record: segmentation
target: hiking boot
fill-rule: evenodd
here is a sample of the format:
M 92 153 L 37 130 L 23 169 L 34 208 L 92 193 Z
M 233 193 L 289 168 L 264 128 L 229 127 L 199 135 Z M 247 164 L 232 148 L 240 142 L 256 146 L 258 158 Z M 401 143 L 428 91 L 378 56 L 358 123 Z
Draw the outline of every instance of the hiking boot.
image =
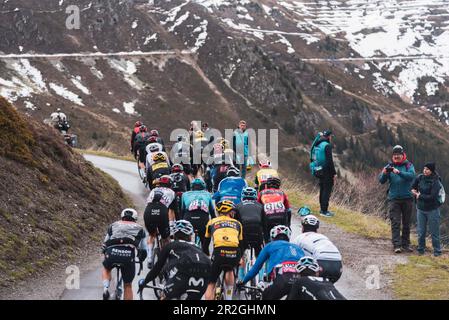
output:
M 325 211 L 320 211 L 320 215 L 326 217 L 333 217 L 335 214 L 332 212 L 328 211 L 324 212 Z
M 434 254 L 434 257 L 438 257 L 442 255 L 442 253 L 440 252 L 434 252 L 433 256 Z
M 402 250 L 407 253 L 411 253 L 415 251 L 409 246 L 404 246 L 403 245 Z
M 424 250 L 418 250 L 418 255 L 422 256 L 426 253 L 425 252 Z
M 402 252 L 401 248 L 397 247 L 399 248 L 395 248 L 394 251 L 394 253 L 398 254 Z

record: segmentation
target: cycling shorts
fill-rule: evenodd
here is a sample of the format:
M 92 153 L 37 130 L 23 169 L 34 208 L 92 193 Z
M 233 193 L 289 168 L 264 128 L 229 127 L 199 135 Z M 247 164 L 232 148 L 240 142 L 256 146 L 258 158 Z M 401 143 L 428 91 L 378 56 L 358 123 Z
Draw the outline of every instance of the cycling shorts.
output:
M 223 247 L 218 247 L 214 249 L 212 256 L 212 266 L 211 277 L 208 283 L 215 283 L 219 277 L 222 271 L 226 272 L 231 271 L 235 268 L 239 266 L 241 256 L 239 248 Z
M 251 247 L 255 249 L 256 253 L 257 256 L 259 252 L 260 252 L 263 244 L 264 239 L 263 236 L 263 227 L 259 224 L 244 224 L 243 222 L 243 248 L 248 249 Z
M 337 282 L 340 278 L 342 274 L 342 265 L 341 261 L 321 260 L 316 260 L 321 268 L 320 275 L 320 277 L 326 278 L 333 283 Z
M 206 226 L 209 221 L 209 213 L 207 213 L 201 210 L 193 210 L 195 211 L 190 211 L 185 213 L 183 218 L 191 223 L 194 229 L 198 231 L 198 235 L 203 239 L 206 231 Z
M 165 298 L 169 300 L 177 299 L 186 300 L 201 300 L 201 299 L 205 292 L 208 284 L 206 279 L 201 277 L 194 277 L 187 275 L 178 273 L 172 277 L 168 279 L 165 285 L 164 292 Z
M 135 276 L 135 249 L 128 246 L 113 246 L 106 249 L 105 254 L 105 258 L 103 262 L 103 266 L 110 271 L 115 267 L 119 267 L 121 271 L 124 283 L 128 284 L 132 282 Z
M 279 300 L 290 293 L 293 283 L 301 276 L 297 273 L 284 273 L 286 274 L 277 275 L 272 284 L 263 291 L 262 298 L 264 300 Z
M 162 239 L 167 239 L 170 235 L 169 219 L 168 214 L 168 209 L 164 206 L 160 206 L 156 207 L 152 206 L 152 203 L 149 203 L 146 208 L 144 214 L 144 220 L 145 226 L 147 230 L 150 234 L 154 234 L 158 231 Z

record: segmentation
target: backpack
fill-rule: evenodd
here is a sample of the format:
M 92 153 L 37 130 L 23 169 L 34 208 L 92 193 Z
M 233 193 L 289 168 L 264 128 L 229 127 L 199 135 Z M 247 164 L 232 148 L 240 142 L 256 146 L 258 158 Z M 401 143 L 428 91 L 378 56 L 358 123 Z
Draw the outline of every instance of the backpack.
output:
M 311 159 L 310 168 L 312 173 L 315 177 L 319 178 L 323 177 L 324 172 L 323 172 L 326 161 L 325 149 L 328 144 L 329 146 L 329 142 L 325 141 L 324 141 L 314 146 L 311 151 Z M 314 144 L 316 144 L 315 142 L 314 140 Z
M 440 189 L 438 195 L 438 203 L 441 205 L 443 205 L 445 202 L 446 197 L 446 193 L 443 185 L 440 179 L 439 181 Z

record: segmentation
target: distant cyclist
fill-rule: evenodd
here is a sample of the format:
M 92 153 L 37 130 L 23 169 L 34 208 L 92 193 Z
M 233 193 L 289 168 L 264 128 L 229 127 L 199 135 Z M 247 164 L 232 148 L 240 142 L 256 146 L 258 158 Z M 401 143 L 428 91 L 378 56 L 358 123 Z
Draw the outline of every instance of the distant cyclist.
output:
M 165 153 L 161 152 L 158 152 L 152 155 L 152 162 L 153 162 L 147 169 L 147 180 L 149 184 L 151 190 L 154 186 L 154 181 L 159 178 L 165 175 L 170 175 L 171 171 L 171 169 L 168 163 L 167 162 L 167 157 Z
M 149 138 L 149 135 L 147 131 L 147 126 L 143 125 L 139 127 L 139 132 L 136 136 L 134 142 L 134 146 L 135 158 L 139 160 L 139 165 L 140 169 L 144 171 L 145 169 L 146 154 L 145 150 L 147 142 Z
M 162 300 L 169 300 L 173 299 L 186 300 L 200 300 L 205 293 L 209 279 L 211 268 L 211 263 L 208 257 L 196 246 L 190 241 L 192 240 L 193 228 L 189 221 L 180 220 L 175 222 L 174 231 L 174 241 L 165 246 L 161 252 L 155 265 L 147 275 L 146 278 L 139 281 L 139 291 L 143 290 L 144 286 L 155 279 L 161 272 L 165 274 L 166 282 L 164 288 Z
M 228 200 L 232 201 L 235 205 L 239 204 L 241 200 L 241 196 L 243 189 L 247 187 L 247 183 L 244 179 L 240 177 L 240 172 L 238 168 L 231 166 L 227 171 L 227 176 L 220 183 L 218 187 L 218 191 L 214 194 L 213 199 L 217 202 L 224 200 Z
M 151 191 L 147 199 L 147 202 L 144 214 L 144 218 L 145 226 L 149 234 L 148 241 L 148 264 L 150 269 L 152 265 L 152 252 L 155 239 L 158 233 L 161 237 L 161 245 L 164 246 L 169 242 L 170 232 L 170 226 L 173 225 L 175 217 L 174 211 L 176 203 L 174 202 L 175 194 L 173 190 L 171 190 L 172 182 L 170 176 L 165 175 L 157 179 L 154 183 L 154 187 Z
M 134 127 L 131 136 L 130 145 L 130 149 L 131 153 L 135 155 L 134 148 L 134 143 L 136 135 L 140 132 L 140 125 L 141 127 L 143 123 L 140 121 L 136 121 L 134 125 Z
M 291 287 L 295 280 L 299 278 L 296 268 L 298 260 L 304 256 L 303 250 L 297 245 L 290 243 L 291 231 L 289 227 L 281 225 L 273 227 L 270 232 L 271 242 L 265 246 L 259 255 L 254 265 L 239 285 L 242 285 L 249 281 L 257 275 L 266 261 L 266 272 L 272 282 L 263 292 L 262 296 L 263 300 L 279 300 L 290 293 Z
M 160 153 L 164 155 L 166 159 L 167 164 L 170 165 L 170 160 L 167 154 L 164 150 L 164 149 L 163 145 L 158 142 L 157 143 L 157 138 L 151 135 L 148 139 L 147 145 L 145 149 L 147 154 L 146 159 L 146 168 L 149 168 L 154 162 L 153 157 L 156 153 Z
M 332 282 L 319 276 L 319 271 L 320 267 L 314 258 L 309 256 L 305 256 L 298 261 L 297 270 L 301 277 L 295 281 L 287 298 L 287 300 L 346 300 L 344 296 L 337 290 Z
M 268 160 L 264 160 L 259 162 L 259 170 L 256 174 L 255 181 L 255 188 L 259 190 L 259 191 L 263 190 L 268 179 L 268 178 L 275 177 L 279 178 L 279 176 L 278 172 L 271 167 L 271 162 Z
M 193 152 L 193 148 L 191 144 L 187 142 L 187 137 L 183 135 L 177 135 L 177 142 L 172 146 L 170 154 L 173 162 L 176 163 L 182 164 L 184 169 L 185 175 L 186 173 L 191 181 L 193 179 L 192 168 Z
M 176 220 L 182 219 L 181 202 L 182 196 L 185 192 L 190 191 L 190 182 L 188 176 L 184 172 L 183 166 L 180 164 L 174 164 L 171 168 L 171 172 L 170 176 L 173 182 L 172 186 L 172 190 L 175 192 L 176 196 L 176 211 L 175 209 Z
M 322 277 L 327 278 L 334 283 L 338 281 L 342 273 L 342 258 L 340 253 L 336 246 L 324 235 L 319 233 L 318 232 L 320 221 L 313 215 L 308 215 L 302 219 L 302 232 L 293 242 L 302 248 L 306 254 L 316 259 L 321 268 L 320 275 Z
M 291 211 L 290 206 L 288 199 L 287 194 L 280 190 L 281 180 L 276 177 L 269 177 L 265 185 L 265 189 L 259 192 L 258 202 L 262 204 L 264 208 L 265 233 L 265 241 L 268 242 L 269 240 L 267 236 L 269 232 L 274 226 L 279 225 L 285 225 L 290 226 L 291 215 Z
M 258 257 L 263 245 L 264 240 L 263 231 L 264 219 L 263 206 L 257 202 L 257 190 L 251 187 L 247 187 L 243 189 L 241 196 L 241 202 L 237 205 L 236 210 L 235 218 L 240 221 L 243 227 L 243 243 L 242 247 L 244 250 L 254 248 L 255 257 Z M 242 263 L 239 269 L 239 278 L 243 280 L 244 274 L 244 268 L 245 262 L 242 258 Z
M 161 151 L 165 151 L 165 145 L 163 140 L 160 136 L 158 130 L 153 129 L 153 130 L 150 131 L 150 136 L 155 137 L 157 141 L 157 143 L 161 144 L 163 146 L 163 150 Z
M 240 249 L 242 238 L 242 224 L 233 218 L 235 211 L 235 206 L 232 201 L 224 200 L 216 204 L 216 210 L 219 216 L 209 221 L 206 228 L 206 240 L 203 246 L 203 251 L 208 252 L 210 240 L 212 239 L 214 248 L 212 256 L 212 269 L 208 287 L 205 296 L 206 300 L 213 300 L 215 291 L 216 282 L 222 271 L 225 272 L 225 300 L 232 300 L 235 280 L 233 269 L 238 267 L 241 255 Z
M 135 276 L 135 251 L 137 248 L 139 261 L 144 261 L 147 256 L 145 239 L 146 235 L 145 231 L 140 225 L 136 223 L 138 216 L 137 211 L 131 208 L 121 211 L 121 220 L 113 223 L 109 227 L 103 243 L 103 250 L 104 256 L 102 276 L 103 282 L 103 299 L 108 300 L 110 296 L 109 289 L 111 278 L 111 271 L 116 265 L 120 266 L 124 284 L 124 300 L 133 300 L 132 282 Z
M 210 219 L 215 217 L 215 212 L 211 195 L 206 189 L 206 183 L 200 178 L 195 178 L 191 184 L 191 191 L 184 193 L 181 202 L 181 212 L 183 219 L 191 222 L 200 239 L 202 246 L 205 242 L 206 226 Z M 208 248 L 206 252 L 208 255 Z
M 212 188 L 213 192 L 216 192 L 221 181 L 226 178 L 228 169 L 232 166 L 233 163 L 232 158 L 225 153 L 226 150 L 229 150 L 229 142 L 223 138 L 219 138 L 217 142 L 213 146 L 213 163 L 211 167 L 210 178 L 211 178 Z

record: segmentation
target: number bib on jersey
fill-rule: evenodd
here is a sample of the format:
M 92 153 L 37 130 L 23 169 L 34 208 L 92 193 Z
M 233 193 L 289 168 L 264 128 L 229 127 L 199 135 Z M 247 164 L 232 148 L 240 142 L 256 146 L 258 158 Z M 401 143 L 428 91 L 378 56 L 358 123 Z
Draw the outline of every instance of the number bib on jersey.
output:
M 193 200 L 189 205 L 188 210 L 191 211 L 195 211 L 200 210 L 206 212 L 208 212 L 208 205 L 205 201 L 201 200 Z

